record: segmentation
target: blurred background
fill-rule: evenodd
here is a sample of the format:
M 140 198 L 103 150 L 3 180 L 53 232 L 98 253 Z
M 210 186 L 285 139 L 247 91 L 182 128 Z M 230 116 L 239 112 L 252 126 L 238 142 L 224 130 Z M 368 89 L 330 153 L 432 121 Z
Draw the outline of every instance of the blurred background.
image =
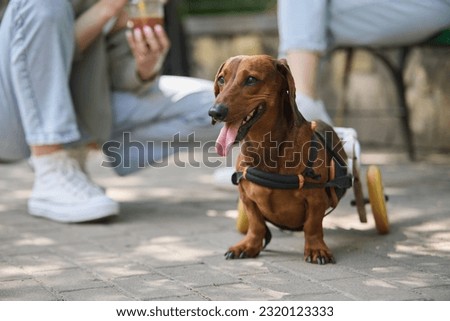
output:
M 267 54 L 277 57 L 278 37 L 276 8 L 277 0 L 169 0 L 166 9 L 166 27 L 172 42 L 172 47 L 165 65 L 164 74 L 187 75 L 212 80 L 218 68 L 224 60 L 235 55 Z M 400 153 L 407 151 L 406 142 L 401 120 L 400 100 L 391 75 L 384 64 L 366 51 L 358 49 L 353 52 L 352 69 L 349 75 L 347 90 L 343 90 L 343 78 L 346 55 L 343 50 L 335 50 L 324 57 L 319 79 L 319 95 L 324 101 L 331 116 L 335 116 L 339 103 L 345 100 L 346 112 L 341 126 L 356 128 L 363 147 L 368 148 L 388 150 Z M 443 40 L 439 45 L 411 47 L 405 61 L 403 76 L 414 147 L 418 157 L 432 153 L 450 154 L 450 83 L 450 29 Z M 402 60 L 402 51 L 397 49 L 381 50 L 396 66 Z M 9 0 L 0 0 L 0 19 L 4 8 Z
M 268 54 L 277 57 L 278 41 L 276 0 L 171 0 L 167 8 L 167 18 L 172 22 L 167 25 L 174 45 L 166 69 L 166 73 L 195 76 L 212 80 L 218 68 L 224 60 L 231 56 L 243 54 Z M 407 149 L 399 115 L 399 99 L 392 78 L 385 66 L 377 59 L 363 50 L 355 50 L 353 57 L 352 70 L 348 79 L 348 87 L 344 94 L 342 88 L 345 55 L 342 50 L 335 50 L 324 58 L 320 74 L 320 94 L 331 115 L 335 115 L 340 95 L 345 94 L 347 110 L 342 126 L 355 127 L 364 147 L 389 149 L 393 152 L 403 152 Z M 411 125 L 416 151 L 419 156 L 431 153 L 450 153 L 450 53 L 450 46 L 418 46 L 411 49 L 405 63 L 404 78 Z M 400 50 L 391 49 L 382 51 L 395 65 L 401 58 Z

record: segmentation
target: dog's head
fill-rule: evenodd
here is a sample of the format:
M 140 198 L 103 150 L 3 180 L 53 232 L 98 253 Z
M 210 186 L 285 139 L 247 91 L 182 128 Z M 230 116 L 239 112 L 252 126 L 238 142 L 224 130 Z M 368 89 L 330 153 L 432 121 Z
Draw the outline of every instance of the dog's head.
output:
M 249 132 L 259 132 L 264 135 L 278 125 L 282 124 L 288 127 L 299 126 L 303 122 L 303 118 L 299 111 L 295 102 L 295 88 L 294 81 L 285 59 L 278 60 L 266 55 L 258 55 L 254 56 L 238 56 L 230 58 L 222 64 L 215 77 L 214 88 L 216 99 L 214 106 L 209 110 L 209 114 L 212 118 L 212 123 L 221 122 L 225 123 L 217 140 L 216 147 L 218 155 L 225 156 L 233 144 L 238 142 L 245 138 Z

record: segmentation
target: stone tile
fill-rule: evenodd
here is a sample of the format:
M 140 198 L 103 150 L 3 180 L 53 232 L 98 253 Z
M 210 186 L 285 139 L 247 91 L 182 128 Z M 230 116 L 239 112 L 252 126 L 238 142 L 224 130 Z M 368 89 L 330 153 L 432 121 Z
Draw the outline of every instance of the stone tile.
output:
M 396 263 L 392 259 L 386 256 L 375 254 L 364 249 L 356 249 L 345 254 L 347 255 L 341 255 L 337 263 L 338 265 L 351 271 L 358 272 L 364 274 L 372 269 L 377 268 L 391 266 Z
M 33 273 L 43 271 L 47 271 L 63 269 L 72 268 L 76 267 L 76 265 L 61 257 L 52 253 L 46 252 L 38 252 L 38 253 L 27 255 L 23 255 L 15 256 L 11 257 L 11 263 L 21 268 L 28 273 Z
M 291 295 L 312 294 L 317 294 L 330 292 L 330 289 L 323 284 L 318 282 L 311 281 L 288 272 L 278 271 L 277 273 L 273 273 L 249 275 L 245 277 L 245 281 L 255 286 L 277 292 L 286 292 Z
M 224 273 L 231 275 L 236 278 L 244 278 L 249 275 L 264 274 L 274 272 L 272 273 L 276 273 L 280 270 L 273 264 L 269 264 L 263 259 L 259 258 L 255 259 L 235 260 L 226 260 L 223 255 L 223 253 L 218 253 L 217 255 L 206 258 L 203 260 L 207 265 L 212 266 L 220 270 Z
M 26 279 L 22 280 L 1 281 L 0 286 L 0 301 L 44 301 L 59 300 L 60 298 L 43 287 L 39 283 L 32 279 Z
M 61 296 L 62 296 L 64 300 L 71 301 L 127 301 L 134 300 L 134 298 L 123 293 L 117 289 L 113 287 L 105 287 L 103 288 L 98 288 L 86 289 L 71 291 L 61 292 Z
M 59 292 L 104 287 L 109 285 L 92 274 L 84 270 L 77 268 L 71 269 L 63 269 L 40 272 L 33 273 L 34 278 L 42 284 L 44 284 L 54 290 Z
M 234 277 L 221 272 L 221 270 L 216 267 L 212 267 L 205 264 L 196 264 L 194 265 L 185 265 L 173 267 L 162 268 L 158 269 L 159 272 L 177 280 L 183 284 L 187 285 L 187 286 L 196 288 L 211 285 L 209 286 L 214 286 L 222 284 L 233 283 L 240 281 L 237 277 Z
M 95 260 L 102 258 L 112 258 L 117 257 L 117 251 L 108 251 L 103 247 L 95 243 L 87 241 L 88 242 L 79 242 L 68 244 L 59 245 L 53 248 L 53 252 L 63 257 L 65 257 L 78 264 L 83 264 L 84 261 Z
M 157 301 L 207 301 L 207 299 L 202 296 L 198 294 L 190 294 L 192 295 L 178 296 L 172 296 L 160 298 L 157 299 Z
M 0 262 L 0 281 L 5 281 L 23 279 L 21 280 L 27 279 L 32 277 L 24 271 L 24 270 L 19 267 L 10 264 L 6 262 Z
M 334 293 L 316 293 L 300 294 L 298 295 L 292 294 L 285 296 L 280 300 L 282 301 L 348 301 L 352 300 L 349 297 L 342 293 L 336 292 L 332 292 Z
M 137 263 L 133 262 L 121 257 L 99 257 L 101 258 L 87 260 L 83 261 L 83 267 L 92 273 L 96 275 L 101 279 L 111 280 L 116 278 L 147 274 L 152 271 L 150 267 Z
M 205 246 L 201 247 L 194 242 L 180 242 L 180 237 L 172 236 L 169 235 L 164 238 L 168 240 L 172 239 L 172 242 L 163 242 L 143 241 L 129 248 L 127 252 L 123 254 L 126 257 L 131 259 L 156 268 L 161 267 L 179 265 L 190 265 L 195 264 L 212 255 L 215 255 L 211 247 Z
M 256 287 L 243 283 L 236 283 L 234 284 L 225 284 L 214 286 L 208 286 L 197 289 L 202 295 L 213 301 L 257 301 L 276 300 L 280 300 L 284 296 L 288 294 L 286 291 L 279 292 L 263 289 Z
M 382 300 L 386 301 L 393 300 L 421 300 L 425 298 L 414 291 L 407 290 L 397 285 L 389 283 L 381 279 L 366 277 L 357 277 L 359 278 L 333 280 L 329 280 L 324 283 L 333 290 L 343 294 L 351 299 L 358 300 Z
M 450 301 L 450 287 L 449 283 L 444 285 L 438 285 L 430 287 L 420 288 L 415 289 L 415 291 L 419 292 L 420 294 L 424 296 L 424 298 L 428 300 L 445 301 Z
M 450 280 L 450 269 L 442 269 L 442 267 L 448 264 L 449 258 L 445 256 L 440 257 L 436 256 L 412 256 L 404 257 L 402 256 L 399 260 L 401 264 L 407 267 L 414 267 L 413 271 L 421 272 L 436 276 L 436 279 Z
M 279 267 L 287 270 L 306 279 L 321 281 L 340 279 L 353 278 L 361 275 L 349 269 L 348 268 L 339 264 L 329 264 L 322 266 L 317 265 L 304 262 L 303 259 L 301 261 L 297 260 L 282 261 L 277 264 Z
M 180 283 L 157 274 L 149 274 L 147 275 L 142 275 L 124 278 L 115 279 L 114 284 L 130 293 L 135 297 L 141 300 L 166 300 L 166 298 L 187 296 L 195 294 L 185 286 Z
M 450 279 L 444 277 L 440 277 L 434 273 L 430 273 L 414 270 L 408 267 L 398 266 L 387 266 L 385 267 L 380 267 L 374 268 L 368 271 L 370 275 L 387 281 L 390 283 L 397 284 L 406 288 L 424 288 L 429 287 L 446 285 L 450 285 Z
M 61 224 L 31 217 L 26 211 L 26 202 L 34 178 L 24 162 L 0 167 L 0 300 L 195 300 L 449 300 L 450 271 L 448 265 L 450 219 L 448 218 L 450 169 L 448 160 L 437 167 L 425 162 L 410 163 L 378 153 L 363 155 L 366 163 L 382 163 L 386 192 L 390 195 L 389 216 L 392 225 L 391 234 L 384 236 L 376 235 L 369 208 L 369 224 L 360 224 L 355 210 L 347 204 L 352 197 L 350 192 L 335 212 L 325 219 L 325 239 L 338 260 L 336 265 L 317 266 L 303 262 L 304 233 L 286 233 L 272 227 L 273 241 L 257 259 L 237 260 L 224 260 L 223 254 L 229 246 L 243 238 L 235 229 L 237 193 L 218 190 L 213 185 L 213 168 L 177 168 L 171 160 L 169 167 L 142 171 L 137 175 L 118 178 L 109 169 L 99 168 L 92 171 L 94 179 L 109 187 L 111 194 L 122 202 L 123 211 L 117 219 L 105 223 L 83 224 Z

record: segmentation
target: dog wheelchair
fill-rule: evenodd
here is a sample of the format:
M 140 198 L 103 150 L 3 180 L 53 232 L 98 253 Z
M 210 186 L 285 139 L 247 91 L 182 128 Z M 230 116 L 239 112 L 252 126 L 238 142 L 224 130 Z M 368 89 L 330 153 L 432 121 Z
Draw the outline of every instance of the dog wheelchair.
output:
M 379 234 L 385 234 L 389 233 L 389 224 L 386 206 L 387 197 L 385 196 L 381 172 L 378 166 L 372 165 L 369 166 L 366 173 L 366 177 L 368 193 L 368 198 L 364 198 L 362 183 L 360 173 L 360 145 L 357 139 L 357 134 L 355 130 L 351 128 L 337 127 L 333 127 L 336 133 L 344 144 L 344 149 L 347 155 L 347 172 L 351 172 L 350 176 L 352 181 L 347 187 L 352 185 L 355 199 L 351 201 L 351 205 L 356 207 L 359 217 L 361 223 L 368 223 L 367 218 L 366 205 L 370 203 L 376 229 Z M 238 216 L 236 222 L 236 227 L 239 232 L 245 234 L 248 229 L 248 221 L 242 201 L 238 200 Z M 232 181 L 236 184 L 238 182 Z

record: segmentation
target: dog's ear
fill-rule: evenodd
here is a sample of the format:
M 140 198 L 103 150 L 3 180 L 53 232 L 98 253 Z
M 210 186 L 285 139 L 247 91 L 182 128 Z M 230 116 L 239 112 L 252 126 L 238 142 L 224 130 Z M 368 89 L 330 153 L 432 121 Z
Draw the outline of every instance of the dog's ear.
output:
M 300 126 L 304 122 L 304 118 L 299 111 L 295 100 L 296 96 L 296 92 L 295 83 L 286 59 L 281 59 L 277 61 L 277 69 L 280 74 L 285 81 L 287 87 L 282 89 L 286 91 L 282 95 L 289 95 L 287 100 L 289 105 L 288 107 L 290 113 L 291 112 L 294 119 L 295 126 Z
M 226 62 L 224 62 L 219 68 L 214 79 L 214 90 L 215 96 L 216 98 L 219 93 L 219 87 L 217 83 L 217 79 L 223 68 Z

